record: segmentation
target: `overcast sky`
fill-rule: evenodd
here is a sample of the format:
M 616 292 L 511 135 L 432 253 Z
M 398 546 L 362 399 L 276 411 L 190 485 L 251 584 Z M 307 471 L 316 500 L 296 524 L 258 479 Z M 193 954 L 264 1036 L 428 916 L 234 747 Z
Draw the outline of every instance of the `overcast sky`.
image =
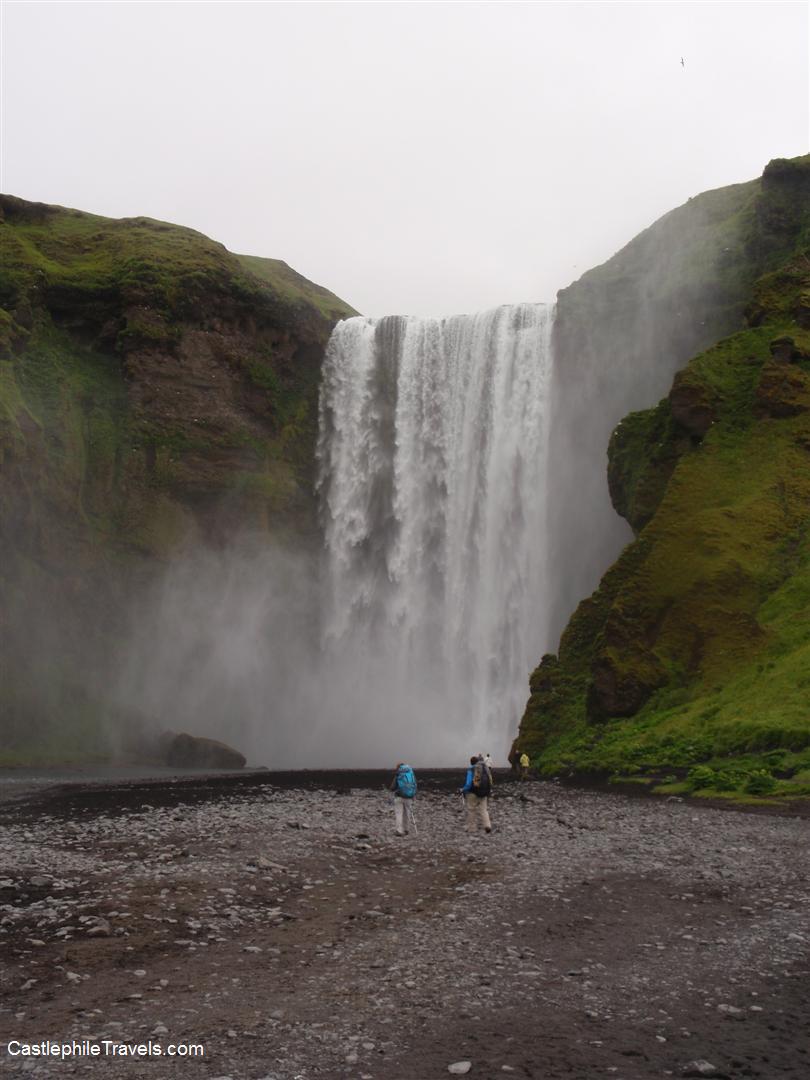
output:
M 333 290 L 364 313 L 451 314 L 521 300 L 547 300 L 586 269 L 605 260 L 657 217 L 701 191 L 755 177 L 771 157 L 805 154 L 808 147 L 808 6 L 804 3 L 251 3 L 43 2 L 8 0 L 3 4 L 3 191 L 115 217 L 145 215 L 197 228 L 235 251 L 284 259 L 307 277 Z

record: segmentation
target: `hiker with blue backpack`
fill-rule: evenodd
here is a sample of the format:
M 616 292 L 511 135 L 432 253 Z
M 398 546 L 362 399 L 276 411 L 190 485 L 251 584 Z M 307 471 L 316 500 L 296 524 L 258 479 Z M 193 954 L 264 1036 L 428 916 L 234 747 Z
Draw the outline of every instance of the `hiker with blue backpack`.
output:
M 475 833 L 480 825 L 486 833 L 491 833 L 492 829 L 488 809 L 488 800 L 492 790 L 493 782 L 491 770 L 484 759 L 479 754 L 470 758 L 470 765 L 467 770 L 465 784 L 460 790 L 466 806 L 466 832 Z
M 397 765 L 396 770 L 389 786 L 389 790 L 393 792 L 393 800 L 395 815 L 396 836 L 403 836 L 409 834 L 409 825 L 413 826 L 414 833 L 416 830 L 416 824 L 413 809 L 413 802 L 417 789 L 415 774 L 411 766 L 401 762 Z

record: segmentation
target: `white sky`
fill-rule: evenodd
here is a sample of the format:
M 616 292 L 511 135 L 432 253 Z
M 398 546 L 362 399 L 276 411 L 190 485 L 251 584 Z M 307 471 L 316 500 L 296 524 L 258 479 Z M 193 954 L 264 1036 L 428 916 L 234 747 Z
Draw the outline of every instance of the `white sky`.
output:
M 146 215 L 195 227 L 237 252 L 282 258 L 365 313 L 451 314 L 521 300 L 551 300 L 558 289 L 606 258 L 663 213 L 703 190 L 754 178 L 770 158 L 806 153 L 809 139 L 808 10 L 806 3 L 287 3 L 45 2 L 7 0 L 3 5 L 3 191 L 116 217 Z

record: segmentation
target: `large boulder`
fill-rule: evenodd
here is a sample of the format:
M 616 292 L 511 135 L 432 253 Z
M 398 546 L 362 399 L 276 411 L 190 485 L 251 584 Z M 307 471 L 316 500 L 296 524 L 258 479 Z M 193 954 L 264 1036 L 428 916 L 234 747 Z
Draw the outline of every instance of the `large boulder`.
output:
M 243 754 L 221 742 L 203 737 L 198 737 L 182 732 L 174 737 L 168 747 L 166 761 L 169 766 L 184 768 L 242 769 L 247 761 Z

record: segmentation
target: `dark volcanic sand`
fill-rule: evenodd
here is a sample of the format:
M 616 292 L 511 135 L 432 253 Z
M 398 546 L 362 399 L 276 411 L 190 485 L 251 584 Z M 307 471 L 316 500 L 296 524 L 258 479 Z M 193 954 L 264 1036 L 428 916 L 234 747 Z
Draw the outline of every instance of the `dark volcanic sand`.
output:
M 412 1080 L 446 1077 L 453 1062 L 471 1061 L 469 1076 L 639 1080 L 675 1075 L 699 1059 L 713 1064 L 715 1076 L 808 1079 L 810 930 L 806 819 L 716 811 L 688 804 L 566 790 L 550 784 L 501 782 L 492 807 L 494 834 L 465 837 L 455 772 L 421 773 L 417 835 L 397 840 L 380 773 L 268 773 L 47 789 L 0 805 L 0 1044 L 0 1071 L 38 1076 L 224 1078 L 243 1080 L 337 1077 Z M 82 1038 L 159 1045 L 198 1042 L 206 1049 L 202 1060 L 106 1057 L 70 1060 L 10 1058 L 7 1041 Z

